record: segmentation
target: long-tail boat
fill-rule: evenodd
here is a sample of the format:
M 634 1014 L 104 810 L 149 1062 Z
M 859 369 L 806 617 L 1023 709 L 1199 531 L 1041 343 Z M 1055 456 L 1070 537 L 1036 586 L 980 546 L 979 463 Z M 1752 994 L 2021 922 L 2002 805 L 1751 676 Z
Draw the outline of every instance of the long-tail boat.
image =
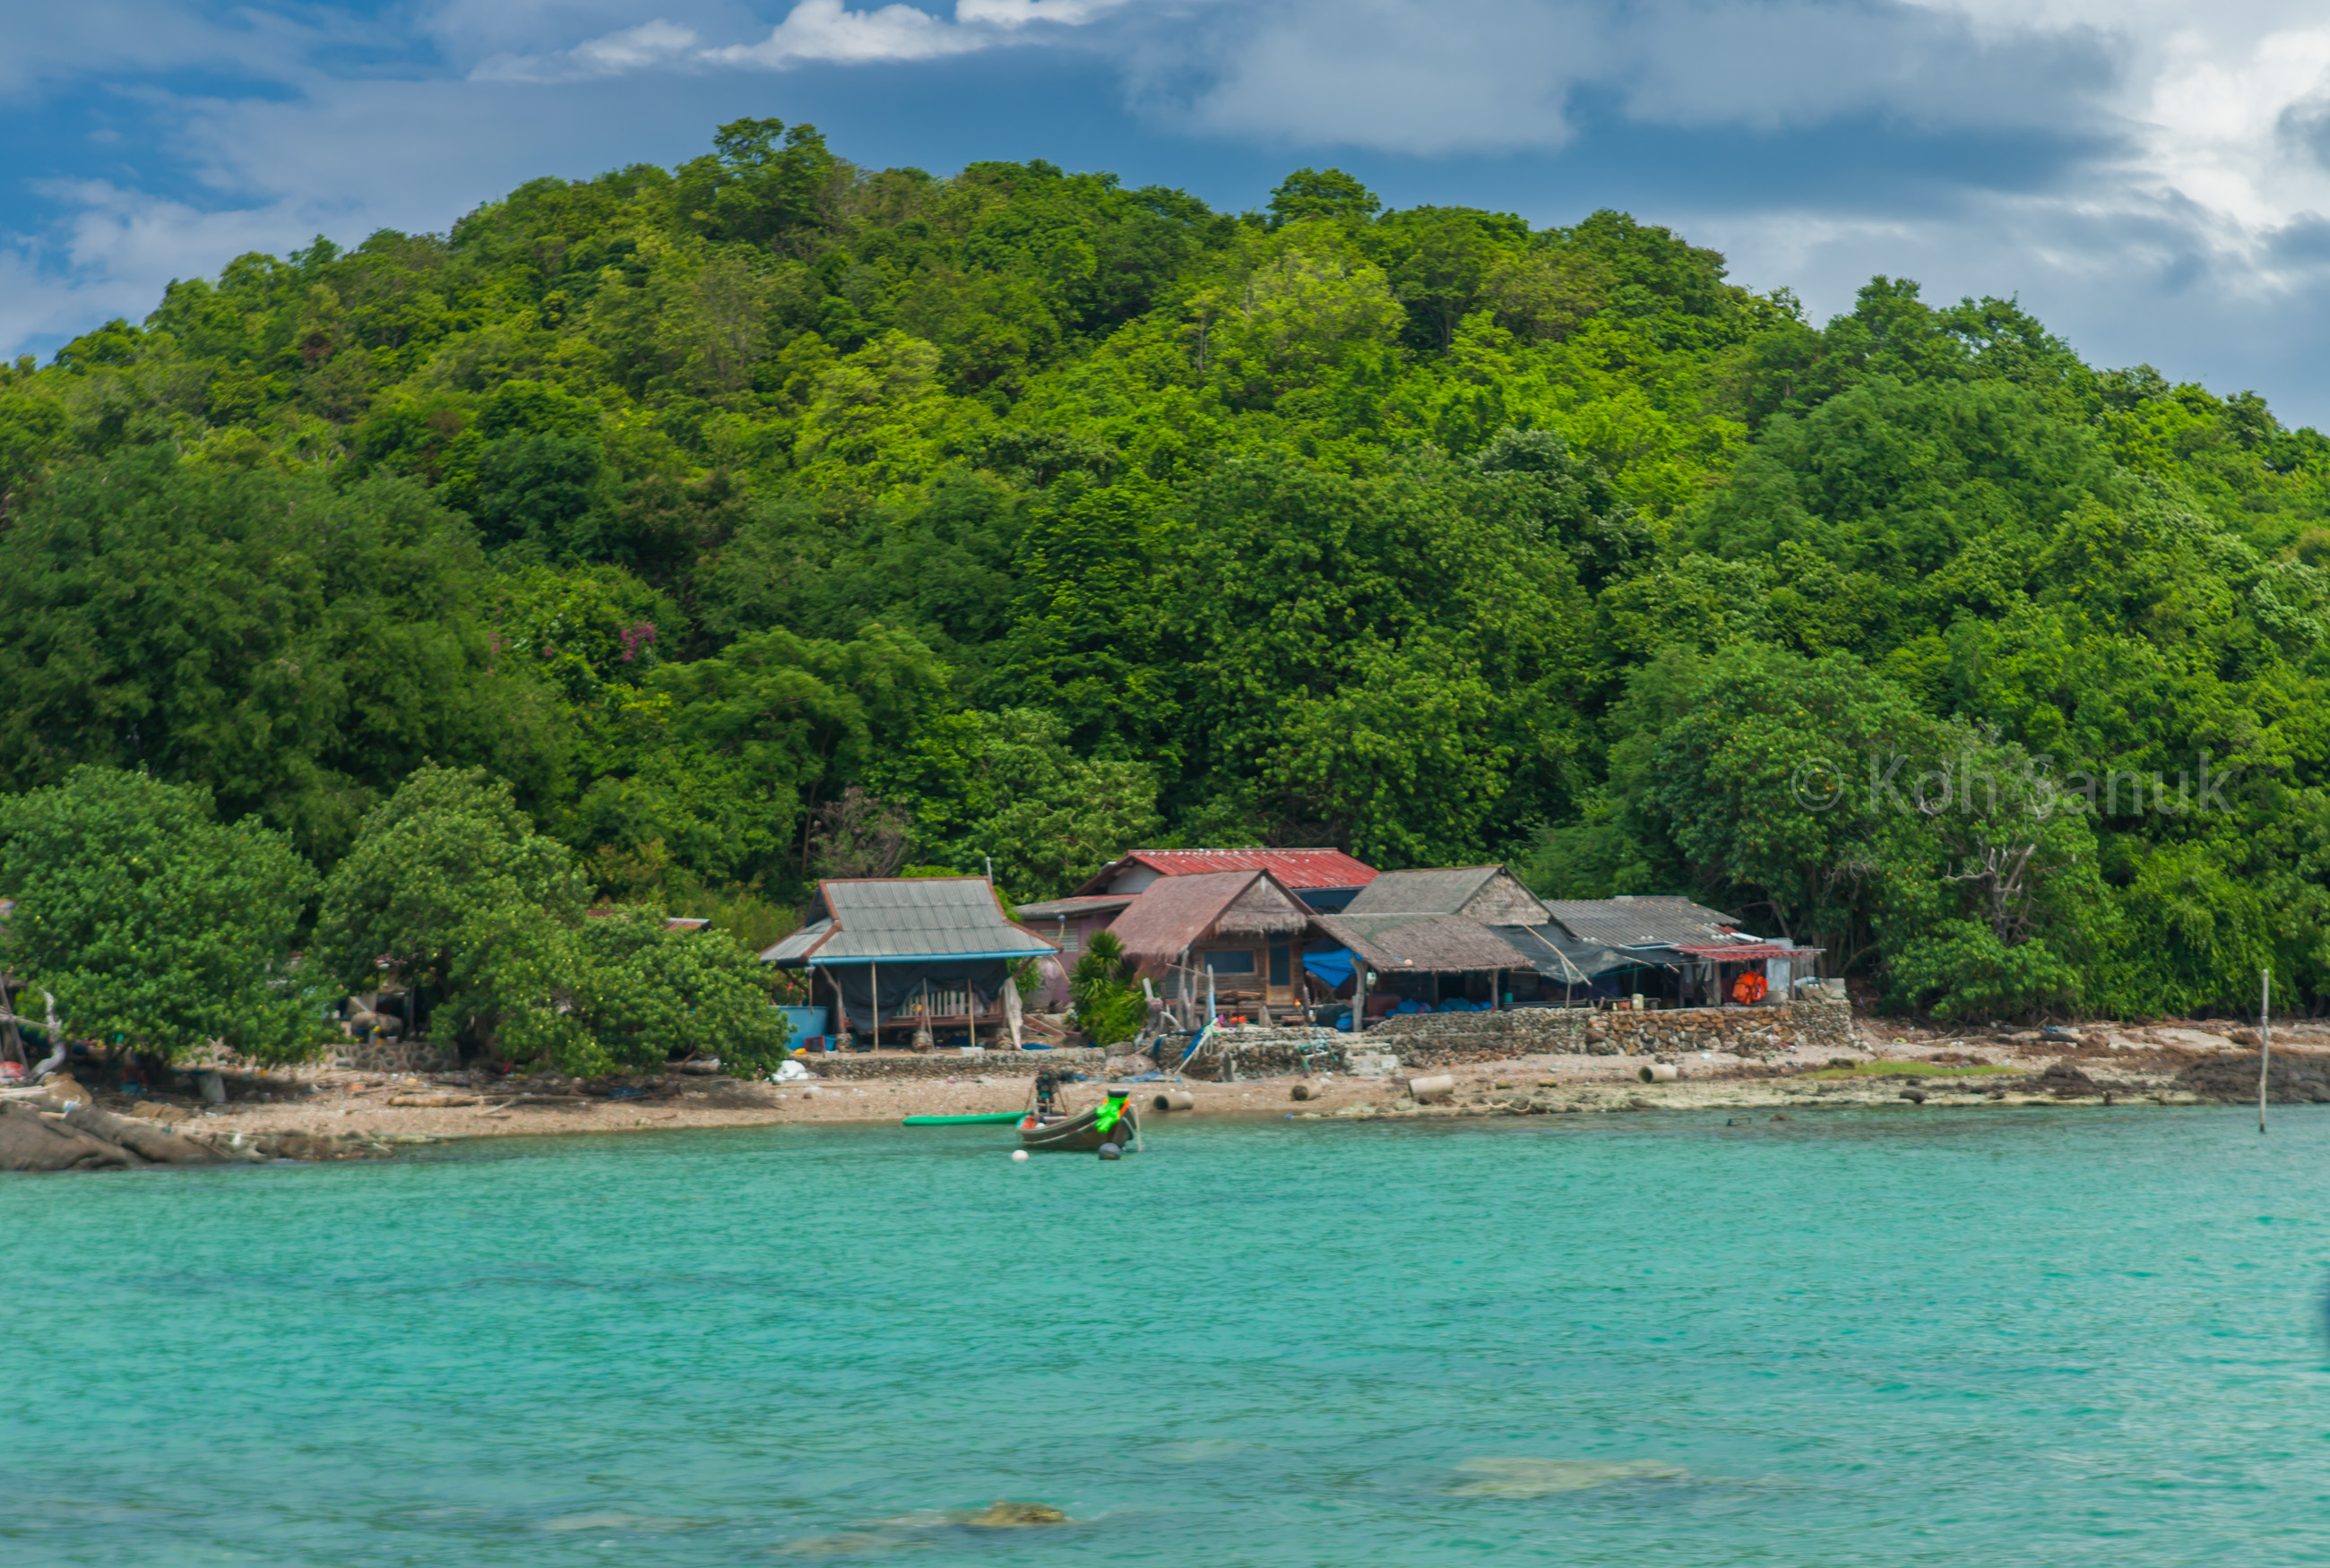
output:
M 1060 1081 L 1049 1072 L 1037 1074 L 1033 1105 L 1019 1121 L 1021 1145 L 1028 1150 L 1094 1152 L 1111 1143 L 1128 1152 L 1138 1148 L 1137 1111 L 1132 1102 L 1130 1090 L 1106 1090 L 1100 1103 L 1080 1113 L 1069 1110 L 1060 1097 Z

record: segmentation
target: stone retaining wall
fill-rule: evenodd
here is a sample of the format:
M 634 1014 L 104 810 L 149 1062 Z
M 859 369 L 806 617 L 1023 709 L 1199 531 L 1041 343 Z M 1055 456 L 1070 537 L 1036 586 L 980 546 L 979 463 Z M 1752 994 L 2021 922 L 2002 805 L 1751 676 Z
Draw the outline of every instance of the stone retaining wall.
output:
M 1437 1066 L 1539 1053 L 1641 1054 L 1673 1051 L 1718 1049 L 1744 1053 L 1789 1047 L 1845 1051 L 1853 1049 L 1850 1005 L 1842 999 L 1821 997 L 1762 1006 L 1656 1010 L 1641 1013 L 1577 1009 L 1525 1009 L 1496 1013 L 1395 1015 L 1366 1031 L 1367 1044 L 1397 1053 L 1406 1066 Z
M 1041 1070 L 1100 1074 L 1110 1053 L 1098 1049 L 1027 1052 L 1004 1049 L 967 1055 L 954 1049 L 926 1053 L 811 1053 L 800 1059 L 811 1073 L 831 1080 L 888 1079 L 943 1080 L 981 1076 L 1033 1077 Z
M 1188 1078 L 1211 1082 L 1300 1073 L 1304 1071 L 1341 1072 L 1345 1064 L 1344 1044 L 1350 1037 L 1327 1029 L 1246 1028 L 1217 1032 L 1203 1054 L 1179 1070 Z M 1232 1063 L 1232 1072 L 1225 1075 L 1224 1058 Z
M 1308 1070 L 1344 1072 L 1350 1050 L 1392 1052 L 1409 1069 L 1476 1063 L 1535 1054 L 1627 1055 L 1709 1050 L 1750 1054 L 1789 1047 L 1844 1052 L 1855 1049 L 1849 1003 L 1820 996 L 1769 1006 L 1633 1012 L 1531 1008 L 1490 1013 L 1397 1015 L 1370 1026 L 1361 1037 L 1324 1028 L 1246 1028 L 1219 1031 L 1202 1056 L 1180 1070 L 1189 1078 L 1215 1082 L 1227 1075 L 1242 1079 L 1293 1074 Z M 1029 1053 L 1009 1051 L 811 1054 L 803 1060 L 812 1072 L 832 1079 L 905 1078 L 939 1080 L 982 1075 L 1031 1076 L 1042 1068 L 1101 1075 L 1112 1052 L 1089 1049 Z

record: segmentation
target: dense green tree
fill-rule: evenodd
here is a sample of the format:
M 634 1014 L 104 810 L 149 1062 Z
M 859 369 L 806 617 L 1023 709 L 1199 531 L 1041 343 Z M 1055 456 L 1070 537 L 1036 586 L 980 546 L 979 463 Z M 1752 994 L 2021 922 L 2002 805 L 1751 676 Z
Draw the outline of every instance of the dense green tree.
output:
M 1151 840 L 1162 824 L 1155 808 L 1158 782 L 1154 768 L 1132 759 L 1082 757 L 1071 747 L 1066 721 L 1044 709 L 951 713 L 931 723 L 913 745 L 880 758 L 869 773 L 875 788 L 909 811 L 913 855 L 921 862 L 982 873 L 991 863 L 998 883 L 1018 901 L 1059 896 L 1125 846 Z
M 316 877 L 282 836 L 249 818 L 224 826 L 214 819 L 207 792 L 196 785 L 168 785 L 142 773 L 82 765 L 54 785 L 0 799 L 0 882 L 16 901 L 0 931 L 0 962 L 32 991 L 52 993 L 69 1034 L 170 1059 L 214 1044 L 262 1062 L 290 1062 L 314 1053 L 327 1033 L 328 977 L 295 962 L 289 949 Z
M 1511 856 L 1564 891 L 1696 892 L 1823 940 L 1903 1004 L 1960 1012 L 2230 1007 L 2269 963 L 2287 996 L 2330 997 L 2330 438 L 2285 427 L 2262 400 L 2089 364 L 2011 298 L 1929 302 L 1909 279 L 1876 278 L 1833 320 L 1729 281 L 1721 255 L 1613 210 L 1553 227 L 1448 204 L 1394 211 L 1344 172 L 1298 169 L 1252 214 L 1031 158 L 934 173 L 852 165 L 810 126 L 744 118 L 683 165 L 530 182 L 435 235 L 387 232 L 234 261 L 0 377 L 0 786 L 25 790 L 93 761 L 207 786 L 229 820 L 257 814 L 323 863 L 422 760 L 490 768 L 605 894 L 687 901 L 762 932 L 804 891 L 817 812 L 852 789 L 905 815 L 916 862 L 997 867 L 1015 893 L 1056 892 L 1139 836 L 1342 843 L 1388 865 Z M 1988 757 L 2079 798 L 2028 838 L 2029 811 L 1799 822 L 1780 784 L 1827 746 L 1885 736 L 1907 752 Z M 534 1018 L 552 1052 L 582 1051 L 582 927 L 535 930 L 572 995 Z M 2035 866 L 2008 919 L 1968 864 L 2028 841 Z
M 65 471 L 40 487 L 0 541 L 0 778 L 19 789 L 58 779 L 78 762 L 149 769 L 158 777 L 203 784 L 229 816 L 256 811 L 319 856 L 337 853 L 367 808 L 429 755 L 487 761 L 540 794 L 555 789 L 566 739 L 529 679 L 500 673 L 485 619 L 486 577 L 468 525 L 409 483 L 378 479 L 340 493 L 303 476 L 189 462 L 158 448 Z
M 724 931 L 668 931 L 659 911 L 630 908 L 585 914 L 586 881 L 572 850 L 534 830 L 507 786 L 484 772 L 427 766 L 416 770 L 396 794 L 368 816 L 354 846 L 325 882 L 314 949 L 350 990 L 375 988 L 384 970 L 419 987 L 432 1006 L 432 1033 L 504 1061 L 538 1062 L 574 1074 L 651 1067 L 676 1054 L 701 1051 L 741 1072 L 771 1064 L 784 1043 L 783 1022 L 770 1007 L 768 973 Z

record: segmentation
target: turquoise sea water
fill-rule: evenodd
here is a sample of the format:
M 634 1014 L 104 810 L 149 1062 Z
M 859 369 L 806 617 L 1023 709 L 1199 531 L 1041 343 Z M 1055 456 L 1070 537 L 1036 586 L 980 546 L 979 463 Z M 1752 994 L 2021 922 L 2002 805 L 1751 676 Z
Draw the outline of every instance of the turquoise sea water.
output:
M 1724 1127 L 1722 1116 L 1356 1125 L 1160 1120 L 1139 1157 L 1007 1159 L 1009 1129 L 778 1129 L 478 1144 L 382 1164 L 0 1179 L 0 1289 L 11 1327 L 0 1561 L 12 1564 L 1162 1563 L 1250 1564 L 2283 1564 L 2330 1561 L 2330 1352 L 2324 1340 L 2330 1112 L 2292 1109 L 2263 1140 L 2237 1111 L 1902 1110 Z M 1038 1531 L 980 1531 L 948 1519 L 1000 1497 L 1056 1503 L 1077 1522 Z

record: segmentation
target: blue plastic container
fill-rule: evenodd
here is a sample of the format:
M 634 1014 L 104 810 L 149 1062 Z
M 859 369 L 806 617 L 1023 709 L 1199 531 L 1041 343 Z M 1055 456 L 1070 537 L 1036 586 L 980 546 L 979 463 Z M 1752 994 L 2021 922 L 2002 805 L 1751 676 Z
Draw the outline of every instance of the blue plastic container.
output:
M 821 1006 L 783 1006 L 777 1009 L 785 1016 L 791 1032 L 791 1046 L 800 1049 L 810 1038 L 828 1034 L 827 1021 L 829 1009 Z

